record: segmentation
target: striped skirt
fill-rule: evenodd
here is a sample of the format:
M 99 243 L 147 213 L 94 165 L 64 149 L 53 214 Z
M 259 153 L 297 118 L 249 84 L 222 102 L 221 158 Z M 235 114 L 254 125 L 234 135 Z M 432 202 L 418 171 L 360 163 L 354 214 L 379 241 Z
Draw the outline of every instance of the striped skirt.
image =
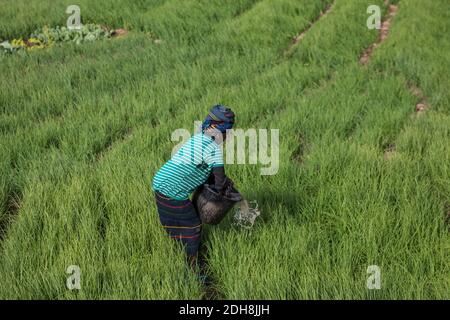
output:
M 155 199 L 161 223 L 170 237 L 180 242 L 185 248 L 187 255 L 192 256 L 197 254 L 199 249 L 202 224 L 200 219 L 191 201 L 189 200 L 176 200 L 169 198 L 158 192 L 155 192 Z

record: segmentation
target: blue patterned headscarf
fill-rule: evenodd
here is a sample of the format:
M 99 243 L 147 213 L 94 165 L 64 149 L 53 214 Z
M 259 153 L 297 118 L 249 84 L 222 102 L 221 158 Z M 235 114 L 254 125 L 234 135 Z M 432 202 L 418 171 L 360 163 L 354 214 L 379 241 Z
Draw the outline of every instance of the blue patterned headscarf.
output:
M 210 127 L 219 130 L 220 132 L 225 133 L 227 129 L 232 129 L 234 122 L 235 115 L 231 109 L 225 106 L 220 105 L 213 106 L 208 115 L 203 122 L 202 127 L 202 131 Z

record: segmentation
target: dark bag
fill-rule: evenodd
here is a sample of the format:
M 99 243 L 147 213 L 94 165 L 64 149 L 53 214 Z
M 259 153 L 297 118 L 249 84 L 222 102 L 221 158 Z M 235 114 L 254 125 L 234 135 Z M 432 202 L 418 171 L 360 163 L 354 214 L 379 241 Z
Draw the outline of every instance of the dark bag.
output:
M 236 203 L 242 200 L 242 196 L 240 194 L 234 187 L 232 181 L 228 179 L 225 185 L 223 194 L 219 194 L 213 187 L 213 185 L 205 184 L 196 190 L 193 197 L 193 203 L 199 215 L 202 222 L 206 224 L 217 224 L 221 221 L 234 205 Z

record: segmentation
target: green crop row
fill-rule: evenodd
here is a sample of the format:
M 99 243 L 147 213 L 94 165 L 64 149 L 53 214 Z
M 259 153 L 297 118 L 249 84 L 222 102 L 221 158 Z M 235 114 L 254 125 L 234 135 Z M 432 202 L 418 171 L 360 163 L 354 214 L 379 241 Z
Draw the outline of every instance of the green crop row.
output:
M 264 223 L 260 223 L 256 229 L 243 235 L 238 231 L 227 228 L 211 230 L 209 247 L 210 263 L 221 291 L 226 298 L 331 299 L 378 298 L 390 299 L 407 298 L 448 298 L 449 278 L 449 238 L 444 222 L 448 200 L 449 162 L 449 117 L 433 105 L 426 115 L 414 116 L 416 99 L 409 91 L 403 70 L 383 69 L 382 65 L 393 66 L 388 51 L 402 52 L 413 44 L 402 37 L 412 25 L 420 25 L 424 33 L 442 24 L 431 19 L 421 20 L 421 14 L 414 15 L 414 11 L 427 12 L 431 16 L 440 11 L 444 3 L 437 3 L 432 7 L 420 1 L 400 3 L 399 25 L 394 24 L 391 38 L 377 51 L 369 70 L 357 65 L 357 54 L 344 71 L 336 72 L 330 81 L 303 95 L 286 106 L 286 111 L 267 118 L 259 126 L 280 127 L 280 137 L 286 132 L 280 143 L 280 171 L 272 180 L 252 179 L 256 174 L 239 172 L 238 177 L 248 177 L 249 194 L 265 205 Z M 438 66 L 446 62 L 442 56 L 430 55 L 430 61 L 411 55 L 402 62 L 424 70 L 427 76 L 420 78 L 431 83 L 440 81 L 442 76 Z M 374 264 L 380 266 L 382 271 L 382 289 L 377 291 L 366 290 L 367 267 Z M 383 147 L 387 142 L 396 143 L 396 152 L 389 160 L 383 157 Z M 427 93 L 430 101 L 447 99 L 449 93 L 444 94 L 438 89 Z M 422 44 L 427 48 L 433 47 L 440 37 L 436 34 Z
M 67 117 L 64 118 L 65 127 L 61 129 L 65 134 L 62 138 L 55 137 L 51 130 L 56 128 L 57 121 L 55 121 L 55 125 L 40 127 L 41 132 L 46 132 L 51 135 L 40 141 L 49 141 L 48 147 L 49 153 L 45 154 L 43 159 L 37 160 L 33 160 L 30 165 L 25 159 L 20 165 L 26 173 L 23 173 L 23 178 L 26 179 L 32 174 L 28 171 L 28 167 L 33 166 L 31 167 L 37 166 L 37 171 L 36 176 L 46 176 L 43 174 L 39 174 L 38 172 L 46 170 L 47 166 L 52 164 L 55 159 L 62 157 L 66 160 L 58 164 L 61 165 L 66 169 L 60 172 L 64 175 L 55 174 L 54 170 L 51 171 L 51 175 L 47 179 L 56 185 L 56 189 L 61 193 L 66 194 L 64 190 L 69 189 L 68 193 L 73 191 L 64 185 L 61 185 L 62 181 L 66 180 L 65 176 L 67 172 L 78 171 L 79 168 L 83 168 L 86 166 L 82 163 L 78 163 L 76 159 L 84 160 L 83 156 L 76 150 L 93 150 L 94 154 L 103 148 L 98 149 L 95 147 L 96 141 L 101 141 L 101 137 L 105 137 L 104 143 L 100 142 L 100 145 L 108 145 L 110 141 L 115 139 L 114 132 L 114 128 L 117 129 L 116 125 L 121 125 L 117 123 L 121 123 L 128 115 L 127 111 L 123 111 L 113 115 L 111 114 L 105 118 L 93 117 L 92 112 L 90 114 L 86 113 L 86 118 L 81 114 L 74 113 L 72 118 L 67 119 Z M 114 290 L 118 288 L 113 284 L 120 279 L 117 274 L 119 269 L 124 272 L 124 276 L 130 275 L 133 270 L 124 270 L 123 266 L 129 266 L 126 261 L 122 264 L 120 264 L 118 258 L 122 256 L 129 259 L 129 251 L 121 252 L 107 251 L 113 253 L 111 258 L 107 255 L 105 259 L 108 261 L 111 260 L 111 265 L 115 272 L 116 277 L 112 278 L 110 285 L 114 286 Z M 21 268 L 13 268 L 11 264 L 18 263 L 21 265 L 21 257 L 17 254 L 17 260 L 13 259 L 12 253 L 14 244 L 14 235 L 16 231 L 16 224 L 24 224 L 21 220 L 23 215 L 32 216 L 32 215 L 22 212 L 28 212 L 23 208 L 16 223 L 10 230 L 8 234 L 8 240 L 9 240 L 5 246 L 6 248 L 7 255 L 11 255 L 11 260 L 7 263 L 10 263 L 8 268 L 19 270 Z M 99 209 L 92 209 L 96 216 L 90 219 L 89 225 L 94 225 L 99 224 L 98 220 L 102 221 L 102 216 L 101 212 L 97 212 Z M 117 245 L 117 241 L 123 244 L 123 234 L 117 234 L 106 232 L 105 240 L 111 233 L 112 241 Z M 119 218 L 123 219 L 123 210 L 117 211 L 112 208 L 106 211 L 110 220 L 116 213 Z M 136 178 L 128 182 L 132 185 L 139 185 L 147 190 L 148 195 L 149 188 L 148 179 L 145 180 L 143 187 L 141 182 L 136 184 Z M 147 252 L 149 246 L 145 246 L 138 252 L 140 259 L 148 259 Z M 135 289 L 140 287 L 142 284 L 142 277 L 137 283 L 137 279 L 130 281 L 128 285 Z M 30 205 L 29 208 L 35 212 L 39 212 L 45 210 L 46 204 L 42 203 L 37 211 L 35 208 L 37 204 Z M 88 264 L 88 270 L 91 272 L 97 265 L 92 263 L 94 262 L 89 260 L 84 262 L 84 265 Z M 146 208 L 141 206 L 137 212 L 143 215 L 143 219 L 147 219 Z M 34 204 L 33 200 L 29 200 L 34 198 L 26 192 L 24 192 L 24 202 L 30 201 Z M 32 279 L 37 279 L 31 282 L 36 284 L 36 288 L 41 282 L 43 278 L 39 275 Z M 159 227 L 156 220 L 153 223 L 148 225 L 155 231 L 157 231 Z M 148 208 L 149 204 L 150 197 L 146 200 L 142 196 L 142 192 L 139 195 Z M 106 224 L 102 222 L 103 227 L 106 225 L 111 227 L 112 229 L 116 228 L 117 223 L 109 224 L 111 223 Z M 21 288 L 16 291 L 17 297 L 24 294 L 19 290 L 29 290 L 26 288 Z M 92 170 L 88 170 L 83 174 L 78 174 L 82 176 L 92 175 Z M 87 296 L 97 296 L 97 292 L 92 289 Z M 157 294 L 153 288 L 152 290 L 147 290 L 145 296 L 150 297 L 148 292 L 153 292 L 153 294 Z M 65 288 L 60 286 L 58 290 L 54 290 L 53 292 L 64 292 Z M 109 197 L 110 192 L 103 192 L 101 197 Z M 178 282 L 183 282 L 184 279 L 176 279 L 177 282 L 172 284 L 175 287 Z M 99 111 L 99 115 L 107 113 L 106 109 Z M 10 278 L 9 280 L 15 283 L 20 277 L 18 278 Z M 52 195 L 53 192 L 49 192 L 49 201 L 54 198 Z M 112 291 L 106 291 L 105 295 L 110 295 L 110 292 L 117 292 L 117 290 Z M 10 286 L 6 286 L 4 287 L 15 288 L 15 286 L 9 282 Z M 157 273 L 153 272 L 148 272 L 148 269 L 146 273 L 150 273 L 157 277 Z M 59 222 L 59 228 L 63 228 L 65 225 Z M 155 255 L 158 255 L 159 246 L 156 246 L 158 250 L 155 250 Z M 171 276 L 180 274 L 180 272 L 173 272 Z M 83 181 L 83 179 L 76 177 L 76 181 Z M 132 231 L 130 234 L 134 236 L 138 233 Z M 120 136 L 120 132 L 126 131 L 119 128 L 118 131 Z M 109 182 L 104 185 L 107 186 L 114 185 Z M 247 16 L 244 14 L 239 17 L 243 19 Z M 32 230 L 36 228 L 31 224 L 30 229 Z M 162 261 L 159 259 L 150 259 L 153 261 Z M 122 282 L 116 285 L 123 285 L 127 282 Z M 164 293 L 160 293 L 162 297 L 167 297 Z M 124 203 L 128 205 L 130 198 Z M 59 211 L 59 209 L 51 209 L 51 211 Z M 36 136 L 42 139 L 42 134 Z M 35 218 L 31 218 L 30 222 L 36 220 Z M 51 260 L 46 254 L 46 260 Z M 62 204 L 58 204 L 58 208 L 64 205 Z M 148 241 L 144 241 L 144 244 L 148 245 Z M 147 231 L 145 234 L 148 234 L 148 228 L 143 231 Z M 28 185 L 27 180 L 23 185 Z M 99 251 L 101 256 L 102 250 L 94 250 Z M 123 249 L 129 250 L 129 246 Z M 271 15 L 273 14 L 267 11 L 266 12 Z M 267 24 L 267 28 L 272 25 Z M 119 185 L 123 185 L 122 180 Z M 140 238 L 145 239 L 145 235 Z M 206 78 L 207 74 L 202 76 Z M 145 167 L 148 164 L 143 163 Z M 48 232 L 54 232 L 52 229 Z M 164 85 L 168 85 L 168 83 L 164 83 Z M 95 188 L 94 186 L 90 186 L 91 188 Z M 11 243 L 11 247 L 7 246 Z M 97 275 L 94 279 L 98 279 Z M 47 287 L 45 291 L 49 291 Z M 293 21 L 290 22 L 293 26 Z M 141 178 L 141 175 L 136 177 Z M 161 234 L 158 235 L 161 239 Z M 161 134 L 159 138 L 163 137 Z M 108 276 L 103 274 L 104 277 Z M 145 88 L 141 88 L 142 91 Z M 33 141 L 36 138 L 32 138 Z M 25 139 L 19 139 L 22 141 Z M 149 142 L 145 142 L 147 145 Z M 32 144 L 36 146 L 36 143 Z M 38 221 L 34 222 L 38 224 Z M 163 250 L 164 253 L 167 250 Z M 92 111 L 88 109 L 87 111 Z M 126 124 L 124 128 L 126 129 Z M 129 93 L 130 97 L 131 93 Z M 11 248 L 11 250 L 7 249 Z M 144 264 L 143 268 L 145 268 Z
M 336 0 L 329 14 L 318 21 L 286 57 L 291 37 L 305 29 L 331 1 L 313 3 L 281 1 L 242 2 L 216 19 L 214 6 L 184 22 L 174 13 L 171 20 L 147 19 L 142 30 L 157 30 L 175 38 L 165 47 L 142 43 L 142 34 L 116 40 L 135 49 L 130 52 L 115 48 L 113 42 L 47 52 L 28 58 L 38 71 L 21 67 L 37 80 L 44 74 L 46 86 L 71 81 L 66 92 L 48 90 L 32 97 L 41 109 L 25 103 L 19 116 L 10 113 L 0 143 L 3 153 L 0 159 L 0 195 L 5 209 L 13 190 L 20 186 L 21 207 L 0 246 L 0 298 L 48 298 L 71 299 L 96 298 L 200 298 L 204 290 L 185 266 L 181 252 L 160 229 L 150 187 L 151 176 L 171 154 L 170 132 L 181 127 L 191 129 L 193 120 L 200 120 L 210 104 L 221 101 L 230 105 L 238 115 L 238 128 L 280 128 L 280 170 L 275 176 L 259 176 L 260 166 L 227 166 L 227 170 L 247 199 L 256 199 L 263 211 L 253 230 L 245 231 L 233 227 L 231 215 L 217 227 L 206 227 L 204 237 L 208 264 L 221 298 L 448 298 L 449 238 L 443 222 L 449 191 L 449 142 L 448 92 L 444 90 L 448 77 L 442 69 L 448 62 L 436 45 L 449 46 L 436 31 L 447 26 L 443 0 L 429 4 L 419 0 L 399 2 L 399 13 L 393 22 L 389 40 L 376 50 L 368 68 L 358 65 L 358 56 L 378 37 L 377 31 L 365 28 L 367 2 Z M 413 116 L 416 99 L 407 88 L 411 84 L 422 87 L 432 107 L 422 116 Z M 80 265 L 82 272 L 82 291 L 66 290 L 67 266 Z M 380 265 L 382 272 L 382 290 L 366 290 L 367 265 Z M 155 8 L 163 12 L 195 12 L 200 8 L 168 1 Z M 410 53 L 416 40 L 407 31 L 420 25 L 422 46 L 419 54 Z M 11 104 L 14 88 L 10 85 L 7 96 L 0 95 L 2 107 Z M 111 71 L 111 61 L 104 60 L 106 47 L 112 52 L 116 72 Z M 21 60 L 8 60 L 6 69 L 10 75 Z M 73 73 L 67 81 L 64 71 L 55 79 L 55 71 L 59 66 Z M 389 158 L 382 154 L 389 145 L 395 145 L 395 153 Z M 61 97 L 73 105 L 69 109 L 56 103 Z M 19 124 L 21 118 L 31 120 L 28 128 Z M 195 17 L 206 23 L 196 30 Z M 20 78 L 14 78 L 15 85 L 25 88 Z M 75 82 L 77 97 L 69 96 Z M 45 99 L 50 95 L 52 103 L 47 109 Z

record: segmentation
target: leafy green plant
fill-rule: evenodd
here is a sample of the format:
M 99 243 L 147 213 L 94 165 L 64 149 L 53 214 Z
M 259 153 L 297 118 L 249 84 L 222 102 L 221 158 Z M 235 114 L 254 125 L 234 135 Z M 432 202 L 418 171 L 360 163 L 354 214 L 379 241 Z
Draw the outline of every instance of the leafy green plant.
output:
M 7 41 L 2 41 L 4 42 L 0 43 L 0 48 L 2 48 L 4 53 L 12 53 L 17 52 L 25 48 L 26 46 L 25 42 L 21 39 L 13 39 L 11 42 Z
M 36 30 L 32 33 L 31 37 L 38 39 L 45 43 L 75 42 L 76 44 L 80 44 L 83 42 L 87 42 L 99 40 L 111 37 L 113 31 L 105 27 L 95 24 L 87 24 L 78 29 L 70 29 L 64 26 L 57 26 L 53 28 L 45 27 Z
M 0 45 L 0 52 L 8 54 L 33 50 L 39 48 L 51 47 L 52 45 L 67 42 L 72 42 L 78 45 L 87 42 L 91 42 L 109 38 L 113 35 L 114 31 L 102 26 L 95 24 L 87 24 L 78 29 L 70 29 L 64 26 L 49 27 L 45 26 L 34 31 L 28 39 L 24 40 L 21 38 L 10 41 L 3 41 Z

